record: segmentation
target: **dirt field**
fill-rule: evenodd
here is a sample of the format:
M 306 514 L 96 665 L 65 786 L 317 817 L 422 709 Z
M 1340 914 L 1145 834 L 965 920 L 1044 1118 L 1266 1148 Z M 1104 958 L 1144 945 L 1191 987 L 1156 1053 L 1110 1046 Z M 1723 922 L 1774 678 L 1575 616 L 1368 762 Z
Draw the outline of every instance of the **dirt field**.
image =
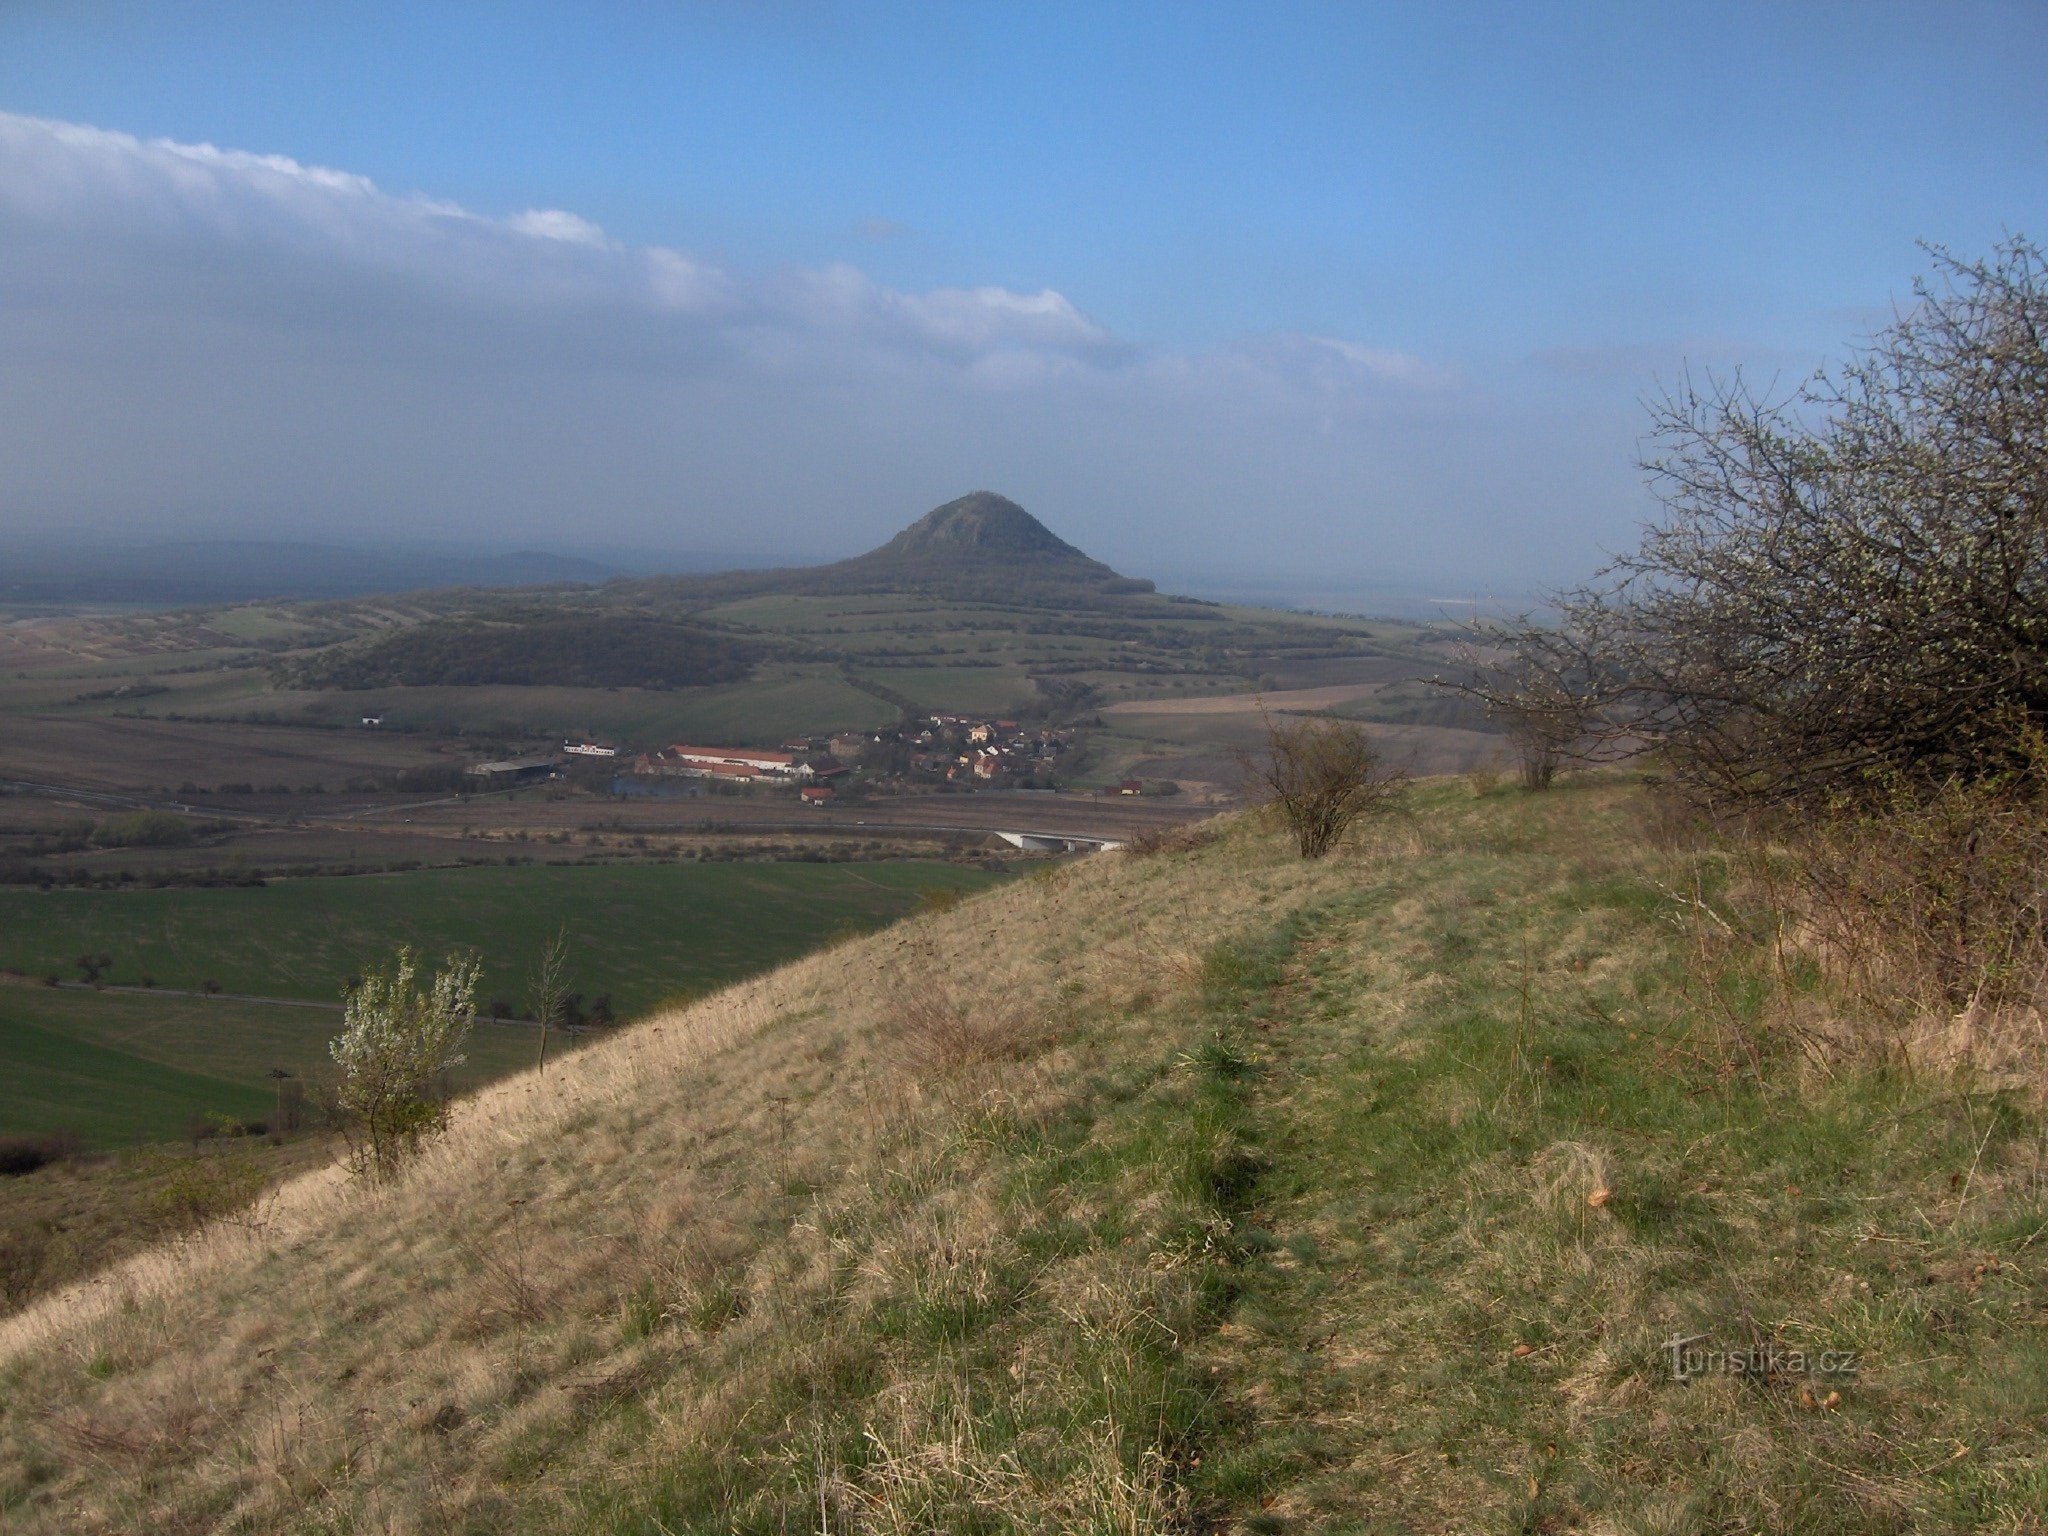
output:
M 1169 713 L 1177 715 L 1258 715 L 1263 711 L 1275 714 L 1322 710 L 1370 697 L 1385 685 L 1375 682 L 1356 682 L 1315 687 L 1168 700 L 1135 700 L 1110 705 L 1101 710 L 1104 715 L 1117 716 Z
M 288 784 L 297 790 L 320 784 L 337 791 L 352 778 L 466 760 L 450 756 L 446 746 L 427 737 L 363 730 L 325 730 L 260 725 L 142 720 L 76 715 L 0 715 L 0 778 L 51 781 L 109 792 L 142 794 L 193 781 L 210 787 L 221 783 Z

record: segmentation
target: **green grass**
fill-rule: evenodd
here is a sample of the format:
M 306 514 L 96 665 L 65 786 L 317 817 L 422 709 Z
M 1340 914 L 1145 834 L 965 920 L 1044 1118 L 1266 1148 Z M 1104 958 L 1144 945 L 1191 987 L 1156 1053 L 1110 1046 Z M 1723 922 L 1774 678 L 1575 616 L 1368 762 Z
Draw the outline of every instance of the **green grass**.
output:
M 705 991 L 785 961 L 838 934 L 868 930 L 910 912 L 928 890 L 974 890 L 1000 877 L 960 866 L 904 862 L 856 865 L 782 863 L 443 870 L 384 876 L 287 881 L 253 889 L 55 892 L 0 890 L 0 964 L 35 978 L 60 971 L 75 979 L 77 955 L 102 951 L 115 957 L 106 981 L 194 991 L 213 979 L 227 992 L 335 1003 L 348 977 L 387 960 L 398 945 L 411 943 L 432 959 L 460 946 L 478 948 L 487 962 L 479 1006 L 500 998 L 523 1009 L 525 972 L 547 936 L 566 924 L 571 944 L 570 989 L 609 997 L 622 1020 L 676 995 Z M 195 1112 L 259 1115 L 270 1104 L 269 1069 L 321 1073 L 339 1013 L 231 1000 L 0 986 L 0 1133 L 70 1129 L 99 1145 L 175 1136 Z M 515 1026 L 479 1026 L 457 1087 L 485 1080 L 530 1061 L 534 1035 Z
M 675 995 L 700 992 L 792 958 L 833 934 L 868 930 L 908 913 L 929 888 L 975 890 L 1001 877 L 963 866 L 907 861 L 875 864 L 736 863 L 424 870 L 390 875 L 282 880 L 261 888 L 104 891 L 0 889 L 0 964 L 36 979 L 55 971 L 76 980 L 75 959 L 86 952 L 113 956 L 105 981 L 126 985 L 150 976 L 160 988 L 199 989 L 210 978 L 226 992 L 335 1002 L 347 981 L 408 943 L 430 957 L 473 947 L 485 960 L 480 1000 L 519 1000 L 525 970 L 556 927 L 567 926 L 571 951 L 570 987 L 587 995 L 608 994 L 623 1017 Z
M 1349 896 L 1296 912 L 1281 963 L 1232 1012 L 1259 1065 L 1245 1109 L 1263 1160 L 1244 1235 L 1265 1256 L 1242 1269 L 1224 1340 L 1203 1351 L 1235 1413 L 1189 1488 L 1220 1517 L 1249 1529 L 1335 1529 L 1372 1508 L 1380 1529 L 1904 1531 L 1994 1528 L 2043 1507 L 2040 1282 L 2025 1255 L 2048 1215 L 2040 1176 L 2043 1122 L 2018 1094 L 1914 1085 L 1855 1070 L 1822 1077 L 1768 1023 L 1762 958 L 1736 948 L 1701 970 L 1680 954 L 1667 863 L 1644 847 L 1607 786 L 1576 785 L 1544 801 L 1502 797 L 1517 814 L 1499 832 L 1440 849 L 1420 871 L 1379 870 Z M 1695 1334 L 1719 1350 L 1856 1351 L 1854 1372 L 1673 1380 L 1663 1342 Z M 1495 820 L 1459 814 L 1457 791 L 1420 796 L 1430 826 Z M 1735 1012 L 1700 1006 L 1714 985 Z
M 327 1042 L 340 1030 L 341 1015 L 334 1011 L 207 999 L 76 991 L 12 985 L 0 988 L 0 1134 L 73 1132 L 89 1145 L 103 1147 L 176 1138 L 194 1117 L 214 1113 L 262 1120 L 274 1106 L 273 1067 L 317 1082 L 332 1071 Z M 482 1023 L 471 1033 L 466 1062 L 451 1075 L 451 1085 L 460 1092 L 532 1062 L 538 1036 L 528 1027 Z
M 0 1075 L 6 1086 L 0 1093 L 0 1131 L 12 1135 L 69 1131 L 94 1147 L 175 1138 L 193 1116 L 211 1112 L 258 1118 L 270 1108 L 271 1095 L 252 1084 L 172 1066 L 34 1020 L 12 995 L 0 996 Z
M 239 718 L 253 712 L 287 721 L 350 723 L 366 713 L 382 714 L 392 727 L 564 734 L 588 732 L 640 745 L 693 739 L 737 741 L 742 744 L 775 743 L 795 733 L 877 726 L 895 718 L 895 710 L 849 684 L 832 667 L 768 666 L 747 682 L 714 687 L 666 690 L 496 686 L 379 688 L 356 691 L 299 691 L 272 688 L 259 674 L 238 674 L 179 692 L 176 707 L 181 713 Z
M 864 677 L 907 696 L 929 710 L 968 713 L 996 713 L 1021 707 L 1039 695 L 1021 669 L 1009 666 L 977 667 L 940 666 L 872 667 L 861 668 Z

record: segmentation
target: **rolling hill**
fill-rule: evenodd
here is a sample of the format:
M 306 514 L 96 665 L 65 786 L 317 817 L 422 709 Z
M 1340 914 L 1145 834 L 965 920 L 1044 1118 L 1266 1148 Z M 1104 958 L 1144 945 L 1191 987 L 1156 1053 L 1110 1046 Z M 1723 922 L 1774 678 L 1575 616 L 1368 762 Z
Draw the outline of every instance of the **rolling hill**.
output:
M 1436 782 L 1334 859 L 1306 864 L 1253 817 L 1025 879 L 666 1014 L 476 1096 L 402 1182 L 364 1189 L 330 1169 L 289 1184 L 256 1216 L 146 1256 L 0 1324 L 0 1515 L 23 1536 L 151 1531 L 904 1532 L 1595 1530 L 2025 1531 L 2048 1504 L 2048 1282 L 2030 1246 L 2048 1222 L 2039 1095 L 1815 1060 L 1810 1035 L 1773 1028 L 1773 1002 L 1825 1006 L 1814 976 L 1785 971 L 1718 860 L 1649 835 L 1631 782 L 1592 777 L 1540 798 Z

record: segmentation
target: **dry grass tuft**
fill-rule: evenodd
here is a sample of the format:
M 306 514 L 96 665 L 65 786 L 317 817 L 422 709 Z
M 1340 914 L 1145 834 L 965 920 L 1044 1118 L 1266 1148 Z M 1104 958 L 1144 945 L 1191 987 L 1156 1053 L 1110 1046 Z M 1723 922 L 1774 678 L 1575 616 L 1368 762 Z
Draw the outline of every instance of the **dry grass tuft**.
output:
M 916 1077 L 947 1076 L 994 1062 L 1024 1060 L 1043 1046 L 1052 1034 L 1047 1021 L 1014 1002 L 965 996 L 944 981 L 933 978 L 903 997 L 898 1006 L 898 1031 L 895 1048 L 898 1065 Z
M 1148 857 L 1195 852 L 1212 844 L 1222 834 L 1212 822 L 1198 822 L 1141 831 L 1124 844 L 1124 849 L 1132 857 Z

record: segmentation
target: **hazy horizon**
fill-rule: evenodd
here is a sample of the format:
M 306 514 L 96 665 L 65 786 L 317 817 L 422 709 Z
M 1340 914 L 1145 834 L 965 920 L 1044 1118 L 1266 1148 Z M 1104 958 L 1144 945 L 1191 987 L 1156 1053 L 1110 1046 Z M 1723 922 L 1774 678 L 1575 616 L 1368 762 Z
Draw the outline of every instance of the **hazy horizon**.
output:
M 0 40 L 0 537 L 501 542 L 508 548 L 725 551 L 756 564 L 831 560 L 876 545 L 927 508 L 980 486 L 1012 496 L 1065 538 L 1122 570 L 1213 570 L 1234 583 L 1532 588 L 1578 577 L 1624 543 L 1651 506 L 1636 468 L 1644 396 L 1686 369 L 1737 369 L 1784 388 L 1884 321 L 1926 263 L 1922 238 L 1972 253 L 2039 220 L 2048 15 L 2030 6 L 1573 10 L 1050 9 L 1026 15 L 804 5 L 627 13 L 596 5 L 509 6 L 488 26 L 459 6 L 294 8 L 290 14 L 112 4 L 9 7 Z

